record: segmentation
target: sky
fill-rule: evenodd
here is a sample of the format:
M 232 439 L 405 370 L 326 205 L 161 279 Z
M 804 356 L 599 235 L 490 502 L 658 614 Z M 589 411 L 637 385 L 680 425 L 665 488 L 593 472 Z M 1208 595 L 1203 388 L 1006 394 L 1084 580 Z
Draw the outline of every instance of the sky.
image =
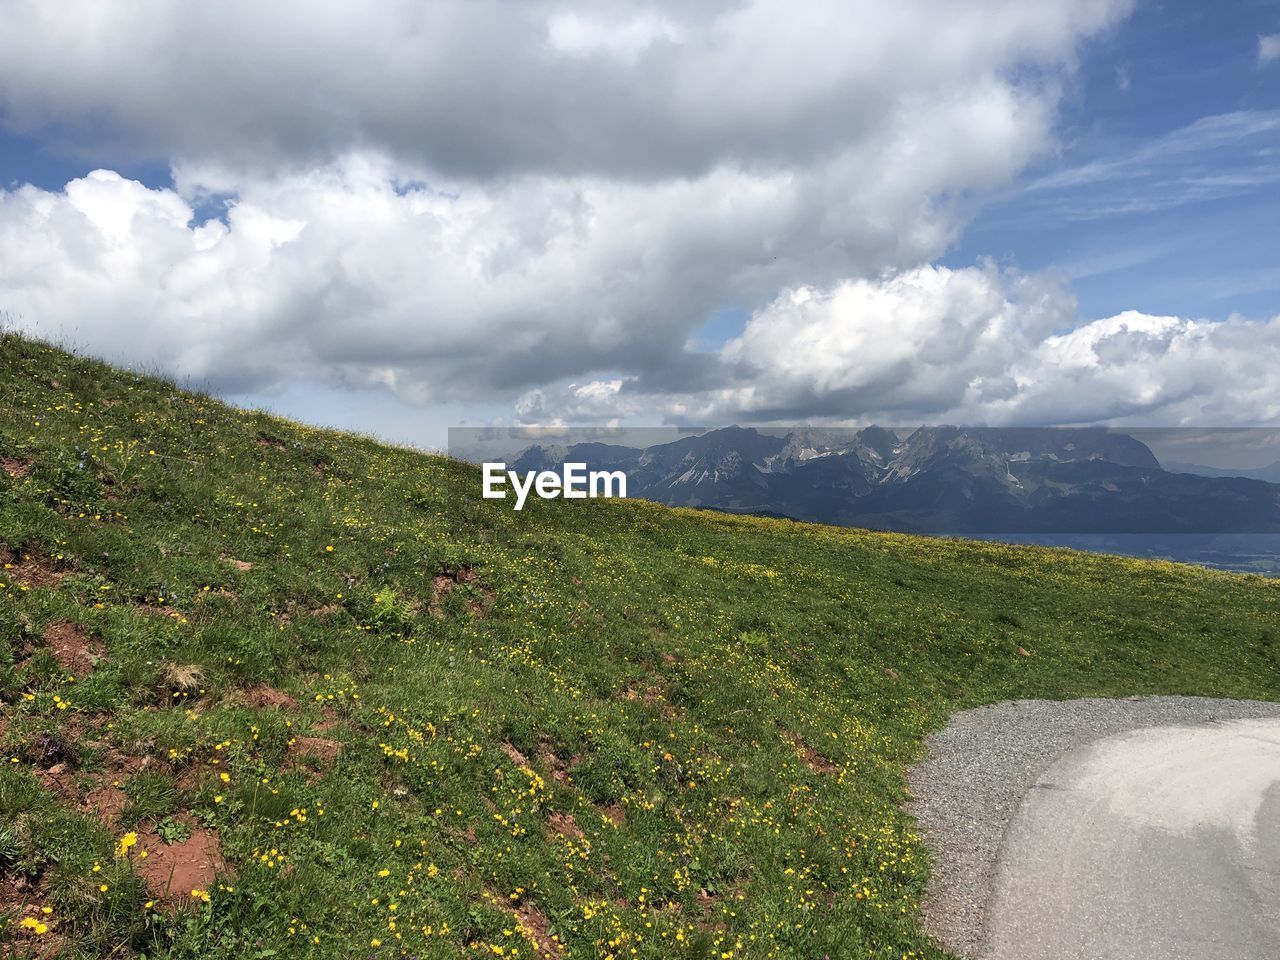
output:
M 448 426 L 556 424 L 931 423 L 1280 427 L 1280 1 L 906 0 L 889 5 L 857 0 L 594 0 L 449 0 L 371 5 L 317 0 L 193 5 L 7 2 L 0 40 L 0 322 L 137 369 L 161 370 L 237 403 L 426 447 L 443 446 Z

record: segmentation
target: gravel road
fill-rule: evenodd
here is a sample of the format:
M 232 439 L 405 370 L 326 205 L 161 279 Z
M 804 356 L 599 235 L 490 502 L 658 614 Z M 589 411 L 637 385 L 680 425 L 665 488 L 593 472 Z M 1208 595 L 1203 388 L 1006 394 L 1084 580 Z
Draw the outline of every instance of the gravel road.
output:
M 1027 796 L 1040 781 L 1059 760 L 1079 774 L 1091 769 L 1085 748 L 1117 735 L 1156 728 L 1208 728 L 1222 721 L 1280 719 L 1280 704 L 1182 697 L 1153 697 L 1119 700 L 1013 701 L 957 713 L 948 727 L 927 739 L 928 756 L 909 773 L 913 802 L 908 806 L 919 822 L 934 859 L 933 877 L 925 910 L 925 926 L 948 950 L 969 958 L 1005 956 L 1011 942 L 1028 957 L 1032 938 L 1048 934 L 1053 917 L 1046 910 L 1030 910 L 1050 925 L 1040 930 L 1018 929 L 1008 911 L 1027 913 L 1027 903 L 1017 904 L 1010 891 L 1034 890 L 1034 882 L 1021 876 L 1001 878 L 1006 856 L 1019 862 L 1015 869 L 1035 871 L 1032 852 L 1040 841 L 1028 835 L 1029 823 L 1018 822 L 1014 835 L 1008 835 Z M 1077 810 L 1037 808 L 1037 816 L 1083 815 Z M 987 915 L 998 886 L 1003 892 L 993 906 L 998 923 L 988 930 Z M 1042 954 L 1069 956 L 1068 947 L 1058 944 L 1059 953 Z M 1156 867 L 1130 864 L 1131 869 L 1160 869 Z M 1055 875 L 1061 876 L 1067 865 L 1058 864 Z M 1055 779 L 1071 775 L 1057 769 Z M 1078 849 L 1077 840 L 1062 849 Z

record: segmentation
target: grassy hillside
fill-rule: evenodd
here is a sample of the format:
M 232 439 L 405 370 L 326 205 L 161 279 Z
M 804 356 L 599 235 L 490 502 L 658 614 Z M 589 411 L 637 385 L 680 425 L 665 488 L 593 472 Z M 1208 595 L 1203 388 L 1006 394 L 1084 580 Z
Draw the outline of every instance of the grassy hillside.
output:
M 614 502 L 532 503 L 522 512 L 449 494 L 479 489 L 479 472 L 450 461 L 273 419 L 11 336 L 0 341 L 0 798 L 0 953 L 73 956 L 262 957 L 941 958 L 916 925 L 928 860 L 899 804 L 924 735 L 961 707 L 1013 697 L 1176 693 L 1273 698 L 1280 692 L 1280 582 L 1068 552 L 876 534 Z

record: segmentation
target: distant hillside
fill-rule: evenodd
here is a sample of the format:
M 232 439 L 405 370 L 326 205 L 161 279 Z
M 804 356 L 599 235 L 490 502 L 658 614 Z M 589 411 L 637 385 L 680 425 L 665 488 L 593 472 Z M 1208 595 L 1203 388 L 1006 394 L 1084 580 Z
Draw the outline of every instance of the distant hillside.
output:
M 816 522 L 925 533 L 1018 534 L 1239 534 L 1280 533 L 1280 486 L 1255 479 L 1205 477 L 1165 471 L 1145 444 L 1120 432 L 1104 429 L 920 427 L 903 438 L 876 426 L 859 431 L 808 429 L 779 436 L 733 426 L 642 449 L 593 444 L 527 449 L 516 462 L 517 469 L 544 469 L 567 461 L 627 470 L 630 494 L 667 504 L 790 517 Z
M 1238 477 L 1280 484 L 1280 460 L 1267 466 L 1250 469 L 1226 468 L 1215 467 L 1172 461 L 1165 463 L 1165 469 L 1171 472 L 1192 474 L 1209 477 Z
M 10 336 L 0 338 L 0 747 L 0 953 L 12 956 L 195 958 L 602 958 L 656 960 L 945 957 L 917 925 L 929 861 L 903 804 L 906 767 L 954 709 L 1009 698 L 1176 693 L 1273 699 L 1280 693 L 1280 583 L 1091 554 L 876 533 L 615 501 L 532 501 L 522 512 L 479 498 L 480 472 L 461 463 L 231 408 L 201 395 Z M 749 457 L 806 455 L 745 437 Z M 888 436 L 864 435 L 868 458 L 894 459 Z M 743 446 L 725 444 L 704 461 L 724 464 Z

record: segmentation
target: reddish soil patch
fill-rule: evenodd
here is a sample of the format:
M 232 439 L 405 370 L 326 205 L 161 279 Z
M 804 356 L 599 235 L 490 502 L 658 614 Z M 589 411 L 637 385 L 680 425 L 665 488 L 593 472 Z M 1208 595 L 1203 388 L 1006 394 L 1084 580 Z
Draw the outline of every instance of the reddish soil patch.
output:
M 815 772 L 826 775 L 837 773 L 839 769 L 832 761 L 822 755 L 809 745 L 800 736 L 790 733 L 785 733 L 787 738 L 794 746 L 809 768 Z
M 477 616 L 482 616 L 486 613 L 487 602 L 492 596 L 492 591 L 479 586 L 479 577 L 472 566 L 460 565 L 462 566 L 445 568 L 433 577 L 433 596 L 428 606 L 428 612 L 438 619 L 444 616 L 442 605 L 444 598 L 456 587 L 460 585 L 475 584 L 484 596 L 486 602 L 468 601 L 468 609 Z
M 59 762 L 46 769 L 37 769 L 35 773 L 45 787 L 54 792 L 81 811 L 99 820 L 104 825 L 114 829 L 128 800 L 127 796 L 119 785 L 131 775 L 151 762 L 149 757 L 129 756 L 113 749 L 108 753 L 104 770 L 88 777 L 76 774 L 67 762 Z
M 122 789 L 111 782 L 87 792 L 82 803 L 86 811 L 96 817 L 103 825 L 116 825 L 129 799 Z
M 890 667 L 884 667 L 883 672 L 894 681 L 898 681 L 900 678 L 899 672 Z
M 529 766 L 527 757 L 513 745 L 508 742 L 504 742 L 502 746 L 503 751 L 514 764 L 521 767 Z
M 222 554 L 219 559 L 223 562 L 231 566 L 235 569 L 242 572 L 247 572 L 253 569 L 254 565 L 253 563 L 236 559 Z
M 553 812 L 547 816 L 548 836 L 557 835 L 577 839 L 582 838 L 583 834 L 572 814 L 566 814 L 558 812 Z
M 75 774 L 70 764 L 64 761 L 54 763 L 48 767 L 37 767 L 32 772 L 45 788 L 64 797 L 72 798 L 76 797 Z M 31 752 L 28 750 L 28 759 L 31 759 Z
M 5 544 L 0 545 L 0 573 L 17 582 L 36 587 L 55 584 L 64 578 L 68 571 L 60 569 L 61 563 L 50 559 L 38 548 L 25 549 L 18 555 L 13 554 Z
M 616 827 L 621 827 L 626 822 L 626 813 L 624 809 L 620 804 L 615 803 L 607 805 L 597 805 L 597 809 L 603 817 Z
M 312 732 L 321 734 L 326 733 L 338 726 L 340 720 L 340 716 L 332 707 L 326 706 L 322 706 L 320 711 L 322 720 L 311 725 Z
M 7 473 L 14 477 L 19 479 L 24 478 L 29 475 L 33 461 L 29 458 L 4 458 L 0 460 L 0 464 Z
M 226 866 L 220 853 L 217 834 L 200 827 L 193 818 L 184 815 L 181 820 L 191 831 L 187 840 L 166 845 L 152 830 L 139 834 L 138 848 L 147 851 L 148 856 L 144 859 L 134 855 L 133 860 L 135 870 L 155 898 L 172 906 L 189 901 L 193 890 L 207 891 L 218 875 L 225 872 Z
M 331 603 L 307 611 L 308 615 L 313 617 L 320 618 L 326 617 L 342 611 L 345 609 L 341 604 Z
M 68 621 L 58 621 L 48 626 L 44 631 L 43 638 L 53 656 L 64 670 L 76 676 L 84 676 L 92 672 L 96 664 L 103 656 L 105 650 L 99 641 L 86 635 L 79 626 Z
M 639 700 L 647 704 L 653 704 L 661 702 L 665 699 L 661 690 L 652 686 L 645 686 L 638 690 L 632 687 L 627 688 L 619 695 L 621 699 L 629 701 Z
M 343 744 L 331 739 L 318 737 L 300 736 L 293 739 L 289 746 L 290 755 L 299 760 L 311 761 L 326 770 L 330 768 L 343 751 Z
M 557 938 L 548 932 L 549 922 L 545 914 L 531 903 L 524 901 L 514 911 L 519 930 L 534 947 L 537 956 L 545 958 L 558 958 L 563 955 L 564 948 Z
M 473 566 L 464 564 L 456 567 L 446 567 L 437 575 L 437 579 L 442 578 L 448 579 L 457 584 L 464 584 L 477 582 L 479 578 Z
M 288 449 L 288 445 L 282 440 L 271 436 L 261 435 L 252 441 L 258 446 L 265 449 L 284 450 Z
M 549 747 L 544 745 L 539 749 L 538 758 L 549 771 L 552 780 L 558 783 L 564 783 L 570 779 L 569 771 L 570 765 L 557 756 Z
M 0 944 L 0 958 L 21 958 L 31 960 L 64 956 L 64 942 L 56 929 L 58 924 L 57 915 L 44 914 L 40 908 L 49 900 L 43 882 L 32 884 L 23 876 L 16 876 L 10 880 L 0 881 L 0 912 L 10 918 L 3 928 L 4 943 Z M 43 935 L 22 927 L 22 921 L 29 918 L 44 924 L 47 930 Z
M 259 709 L 270 709 L 297 710 L 299 706 L 297 701 L 293 697 L 266 684 L 261 684 L 244 691 L 243 695 L 246 705 Z

